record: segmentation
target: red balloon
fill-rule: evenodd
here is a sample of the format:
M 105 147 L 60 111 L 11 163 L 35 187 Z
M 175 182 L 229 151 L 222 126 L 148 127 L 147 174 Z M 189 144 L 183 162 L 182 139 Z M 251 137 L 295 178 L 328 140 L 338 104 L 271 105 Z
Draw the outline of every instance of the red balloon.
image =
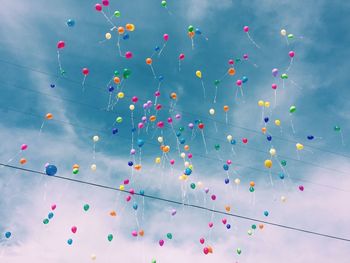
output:
M 96 10 L 100 12 L 101 10 L 102 12 L 102 8 L 101 4 L 96 4 L 95 7 Z
M 199 123 L 198 126 L 199 129 L 204 129 L 204 124 L 203 123 Z
M 83 68 L 82 71 L 82 72 L 86 77 L 89 73 L 89 69 L 87 68 Z
M 59 41 L 57 44 L 57 48 L 60 49 L 64 48 L 65 46 L 65 42 L 63 41 Z
M 245 145 L 248 141 L 248 139 L 247 138 L 243 138 L 242 141 Z

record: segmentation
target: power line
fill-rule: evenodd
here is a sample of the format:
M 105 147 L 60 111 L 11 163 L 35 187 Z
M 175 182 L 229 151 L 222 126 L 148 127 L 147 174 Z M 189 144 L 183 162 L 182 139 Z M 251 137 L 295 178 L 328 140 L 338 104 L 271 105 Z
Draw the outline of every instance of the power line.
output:
M 165 202 L 178 205 L 182 205 L 202 210 L 233 217 L 245 220 L 247 220 L 286 229 L 305 233 L 323 237 L 337 240 L 341 241 L 350 242 L 350 239 L 337 236 L 331 235 L 300 228 L 290 226 L 263 220 L 237 214 L 234 214 L 214 209 L 211 209 L 206 207 L 188 203 L 181 202 L 174 200 L 169 199 L 146 194 L 135 193 L 133 194 L 135 195 L 151 199 L 153 200 Z M 55 176 L 50 176 L 50 178 L 55 178 L 68 181 L 82 184 L 100 188 L 105 189 L 121 192 L 123 193 L 130 194 L 128 191 L 108 186 L 80 180 L 61 176 Z M 23 171 L 46 176 L 46 173 L 35 170 L 10 165 L 2 163 L 0 164 L 4 167 Z
M 262 135 L 262 133 L 250 128 L 235 125 L 229 122 L 227 123 L 223 121 L 214 119 L 201 115 L 196 115 L 190 112 L 185 111 L 181 109 L 181 113 L 185 113 L 187 115 L 198 117 L 198 116 L 209 121 L 213 121 L 235 128 L 251 132 L 257 134 Z M 0 60 L 0 62 L 24 69 L 42 74 L 53 77 L 59 78 L 60 76 L 40 70 L 27 66 L 25 66 L 4 60 Z M 307 144 L 304 143 L 304 146 L 323 152 L 325 152 L 336 155 L 341 156 L 345 158 L 349 158 L 350 160 L 350 156 L 349 156 L 345 154 L 339 153 L 326 149 L 319 148 L 311 145 Z M 286 141 L 292 143 L 298 143 L 298 141 L 295 141 L 290 139 L 277 136 L 274 136 L 274 139 L 277 139 L 282 141 Z M 78 85 L 81 86 L 81 82 L 65 77 L 66 78 L 62 78 L 67 81 Z M 104 93 L 101 89 L 96 89 L 97 92 Z M 93 86 L 85 84 L 86 87 L 90 87 L 95 88 Z M 130 99 L 132 97 L 125 95 L 125 97 Z M 166 108 L 170 108 L 165 105 L 162 107 Z M 83 104 L 87 105 L 89 104 L 81 103 L 80 102 L 81 106 Z M 46 96 L 50 96 L 47 93 Z M 93 107 L 94 106 L 90 105 L 89 106 Z M 65 99 L 68 100 L 72 100 L 70 99 Z

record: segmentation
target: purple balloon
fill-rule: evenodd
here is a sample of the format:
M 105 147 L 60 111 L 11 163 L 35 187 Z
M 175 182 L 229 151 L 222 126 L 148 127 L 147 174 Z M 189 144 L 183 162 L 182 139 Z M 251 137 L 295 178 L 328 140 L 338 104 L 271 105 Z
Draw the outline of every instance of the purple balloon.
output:
M 272 71 L 272 74 L 275 78 L 278 74 L 278 69 L 276 68 L 275 67 Z

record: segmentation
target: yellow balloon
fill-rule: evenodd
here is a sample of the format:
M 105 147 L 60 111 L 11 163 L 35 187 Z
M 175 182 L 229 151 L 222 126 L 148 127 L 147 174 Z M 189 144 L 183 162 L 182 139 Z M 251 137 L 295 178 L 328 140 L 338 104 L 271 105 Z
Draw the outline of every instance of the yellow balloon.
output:
M 199 78 L 202 78 L 202 74 L 201 71 L 197 70 L 196 72 L 196 76 Z
M 270 102 L 266 101 L 264 104 L 264 105 L 266 108 L 270 107 Z
M 119 188 L 120 190 L 124 190 L 125 188 L 125 186 L 124 185 L 120 185 Z
M 272 166 L 272 161 L 270 160 L 265 160 L 264 164 L 266 168 L 271 168 Z
M 124 98 L 125 94 L 123 92 L 119 92 L 117 95 L 118 98 L 120 99 Z
M 161 158 L 159 157 L 158 156 L 155 160 L 156 165 L 157 164 L 161 163 Z
M 258 102 L 258 106 L 262 107 L 263 105 L 264 107 L 264 101 L 263 100 L 259 100 Z
M 109 32 L 105 34 L 105 38 L 108 40 L 111 39 L 112 36 Z
M 276 119 L 275 121 L 275 125 L 278 126 L 280 126 L 281 122 L 280 120 Z
M 302 150 L 304 147 L 302 144 L 298 143 L 296 145 L 296 149 L 298 150 Z

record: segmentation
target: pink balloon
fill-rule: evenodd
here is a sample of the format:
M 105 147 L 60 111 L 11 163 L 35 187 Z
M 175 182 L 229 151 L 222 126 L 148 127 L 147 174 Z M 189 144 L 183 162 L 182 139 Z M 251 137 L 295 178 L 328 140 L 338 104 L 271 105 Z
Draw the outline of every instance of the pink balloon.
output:
M 185 56 L 182 52 L 179 56 L 179 59 L 182 60 L 186 57 Z
M 227 223 L 227 219 L 225 218 L 223 218 L 222 221 L 223 224 L 226 224 Z
M 129 179 L 125 179 L 123 182 L 124 185 L 128 185 L 129 183 Z
M 170 117 L 167 119 L 168 123 L 172 123 L 173 121 L 171 117 Z
M 134 189 L 130 189 L 129 192 L 132 196 L 133 195 L 135 194 L 135 190 Z
M 203 252 L 206 256 L 209 252 L 209 251 L 208 247 L 205 247 L 203 250 Z
M 109 0 L 103 0 L 102 3 L 104 6 L 108 6 L 109 4 Z
M 242 141 L 245 145 L 248 141 L 248 139 L 246 138 L 242 138 Z
M 176 114 L 175 117 L 176 119 L 180 119 L 181 117 L 181 115 L 180 114 Z
M 144 125 L 141 121 L 139 124 L 138 122 L 138 128 L 141 129 L 145 126 Z
M 132 102 L 136 103 L 138 101 L 138 97 L 134 96 L 132 98 Z
M 55 210 L 57 206 L 55 205 L 57 204 L 52 204 L 51 207 L 52 210 Z
M 87 68 L 83 68 L 82 71 L 83 75 L 87 76 L 89 73 L 89 69 Z
M 207 225 L 211 228 L 213 227 L 213 223 L 211 222 Z
M 132 236 L 137 237 L 138 234 L 137 231 L 132 231 Z
M 273 83 L 275 84 L 272 84 L 271 88 L 272 86 L 272 89 L 276 90 L 277 88 L 277 84 Z
M 300 191 L 304 191 L 304 186 L 300 185 L 299 188 Z
M 244 32 L 248 32 L 249 31 L 249 27 L 248 26 L 244 26 L 243 28 Z
M 161 121 L 157 123 L 157 127 L 159 128 L 163 128 L 164 126 L 164 122 Z
M 204 238 L 200 238 L 200 243 L 203 244 L 204 244 L 205 240 Z
M 57 44 L 57 48 L 59 49 L 63 49 L 65 46 L 65 42 L 63 41 L 59 41 Z
M 232 161 L 231 160 L 227 160 L 226 162 L 228 165 L 232 164 Z
M 242 80 L 237 80 L 236 83 L 237 86 L 241 86 L 242 84 Z
M 246 61 L 248 58 L 248 54 L 244 54 L 243 57 Z
M 290 51 L 289 54 L 289 55 L 292 59 L 295 55 L 295 52 L 294 51 Z
M 101 10 L 102 12 L 102 8 L 101 4 L 96 4 L 95 7 L 96 10 L 100 12 Z
M 190 159 L 194 156 L 190 153 L 188 155 L 189 160 Z
M 160 96 L 160 92 L 158 91 L 156 91 L 155 94 L 156 97 L 159 97 Z
M 125 53 L 125 57 L 128 59 L 131 59 L 133 56 L 132 52 L 128 51 Z
M 175 161 L 176 160 L 171 159 L 170 162 L 171 165 L 174 165 Z
M 214 202 L 216 199 L 216 195 L 213 194 L 211 197 L 211 198 Z
M 164 245 L 164 240 L 159 240 L 159 245 L 162 246 Z
M 161 104 L 157 104 L 156 106 L 156 110 L 160 110 L 162 107 L 162 105 Z
M 131 156 L 132 155 L 136 154 L 136 150 L 135 149 L 131 149 L 130 152 Z
M 22 152 L 23 151 L 27 149 L 28 148 L 27 144 L 22 144 L 21 147 Z
M 74 225 L 71 229 L 72 233 L 74 233 L 75 234 L 77 230 L 77 227 L 75 226 Z
M 234 60 L 230 59 L 228 62 L 228 64 L 233 65 L 234 64 Z
M 163 37 L 163 38 L 166 42 L 167 40 L 168 42 L 169 36 L 168 34 L 164 34 Z
M 126 201 L 129 202 L 131 200 L 131 196 L 130 195 L 126 197 Z

